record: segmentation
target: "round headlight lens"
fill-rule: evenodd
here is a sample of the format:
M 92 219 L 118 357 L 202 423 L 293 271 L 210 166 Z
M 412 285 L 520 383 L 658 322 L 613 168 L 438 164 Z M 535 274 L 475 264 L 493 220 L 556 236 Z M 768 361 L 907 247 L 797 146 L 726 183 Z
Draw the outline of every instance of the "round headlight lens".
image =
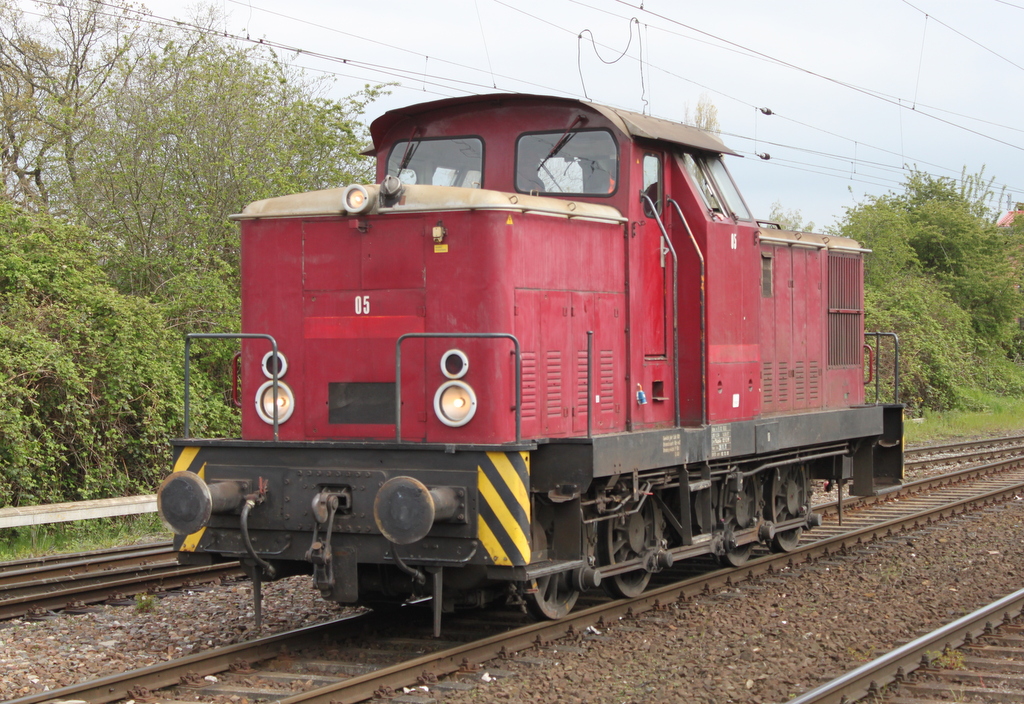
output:
M 256 395 L 256 409 L 259 416 L 263 421 L 269 424 L 274 424 L 274 404 L 273 381 L 269 380 L 263 383 L 259 388 Z M 277 403 L 278 424 L 288 420 L 294 411 L 294 396 L 289 386 L 283 382 L 279 381 Z
M 463 377 L 468 371 L 469 364 L 468 357 L 461 350 L 455 349 L 445 352 L 441 359 L 441 371 L 448 379 L 458 379 Z
M 475 393 L 469 385 L 461 381 L 452 380 L 439 387 L 435 395 L 434 404 L 435 414 L 441 422 L 450 427 L 460 427 L 469 422 L 475 414 L 477 406 L 477 399 Z
M 371 202 L 367 189 L 361 185 L 354 184 L 347 187 L 343 195 L 343 200 L 346 212 L 358 214 L 363 212 L 369 208 Z
M 273 379 L 274 365 L 274 354 L 272 350 L 266 353 L 262 360 L 262 370 L 265 376 L 269 379 Z M 277 357 L 277 374 L 279 379 L 284 376 L 288 368 L 288 364 L 284 355 L 278 352 Z

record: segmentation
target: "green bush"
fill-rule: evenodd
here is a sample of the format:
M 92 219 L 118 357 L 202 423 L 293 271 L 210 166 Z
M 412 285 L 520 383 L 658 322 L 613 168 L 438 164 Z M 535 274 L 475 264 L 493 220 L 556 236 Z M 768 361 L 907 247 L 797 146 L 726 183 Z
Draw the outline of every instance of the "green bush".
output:
M 993 213 L 987 210 L 988 186 L 980 174 L 955 181 L 913 171 L 906 181 L 904 193 L 875 197 L 848 211 L 839 229 L 842 235 L 858 240 L 873 251 L 865 262 L 865 329 L 897 332 L 901 343 L 901 398 L 913 411 L 984 410 L 978 391 L 1011 395 L 1024 393 L 1024 337 L 1016 321 L 1024 312 L 1014 260 L 1020 241 L 1019 234 L 999 230 L 992 224 Z M 891 378 L 891 364 L 882 372 Z
M 86 231 L 43 215 L 26 214 L 9 203 L 0 202 L 0 236 L 5 246 L 0 252 L 0 391 L 5 401 L 0 407 L 0 505 L 19 505 L 88 499 L 151 492 L 169 465 L 168 437 L 180 435 L 183 342 L 179 334 L 168 329 L 158 308 L 147 300 L 118 293 L 109 285 L 90 245 L 96 238 Z M 196 374 L 197 405 L 216 408 L 203 414 L 207 429 L 230 433 L 234 415 L 205 386 L 205 376 Z

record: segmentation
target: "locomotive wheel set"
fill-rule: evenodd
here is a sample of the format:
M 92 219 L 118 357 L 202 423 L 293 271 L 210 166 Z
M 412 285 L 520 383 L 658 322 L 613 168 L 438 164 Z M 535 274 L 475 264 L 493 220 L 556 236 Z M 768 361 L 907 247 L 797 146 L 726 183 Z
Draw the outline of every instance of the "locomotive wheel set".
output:
M 158 492 L 160 516 L 173 531 L 182 563 L 241 560 L 255 581 L 310 573 L 325 599 L 379 606 L 432 595 L 437 631 L 442 611 L 503 600 L 526 604 L 541 617 L 557 619 L 570 612 L 582 590 L 600 587 L 624 597 L 642 593 L 654 573 L 679 560 L 706 554 L 740 566 L 758 542 L 786 552 L 820 519 L 811 510 L 811 479 L 827 479 L 862 495 L 893 489 L 903 480 L 902 405 L 864 403 L 863 251 L 854 240 L 789 231 L 752 218 L 722 159 L 732 153 L 713 135 L 683 125 L 578 100 L 521 95 L 496 95 L 444 100 L 388 112 L 371 124 L 378 183 L 285 196 L 252 203 L 241 212 L 243 334 L 241 351 L 242 438 L 191 439 L 187 382 L 185 437 L 174 442 L 174 467 Z

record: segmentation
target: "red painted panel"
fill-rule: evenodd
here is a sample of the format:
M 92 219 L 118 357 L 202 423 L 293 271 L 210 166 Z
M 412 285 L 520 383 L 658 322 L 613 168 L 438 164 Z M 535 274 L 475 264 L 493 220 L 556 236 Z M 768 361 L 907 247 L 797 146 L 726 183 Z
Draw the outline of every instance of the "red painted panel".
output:
M 424 332 L 424 318 L 420 316 L 359 316 L 345 317 L 337 316 L 335 317 L 307 317 L 304 322 L 304 336 L 308 339 L 345 339 L 388 338 L 395 339 L 404 334 L 412 332 Z
M 425 287 L 425 250 L 428 242 L 432 242 L 426 220 L 418 215 L 413 217 L 405 216 L 389 216 L 381 220 L 376 220 L 360 239 L 361 287 L 364 291 L 383 289 L 417 289 Z
M 712 422 L 753 417 L 760 411 L 760 395 L 757 391 L 760 372 L 759 362 L 720 364 L 712 365 L 708 387 L 709 395 L 709 417 Z
M 575 357 L 573 384 L 572 433 L 585 434 L 587 430 L 588 395 L 587 390 L 588 373 L 587 332 L 593 331 L 590 366 L 590 378 L 592 382 L 591 408 L 594 412 L 591 427 L 593 433 L 621 430 L 625 428 L 625 409 L 628 398 L 625 380 L 625 296 L 620 294 L 573 293 L 571 312 L 572 339 Z
M 348 227 L 344 220 L 307 221 L 300 224 L 293 221 L 282 221 L 292 232 L 300 226 L 302 235 L 303 285 L 304 290 L 354 290 L 360 288 L 360 260 L 352 255 L 352 251 L 358 251 L 360 234 L 357 230 Z M 262 252 L 270 262 L 274 258 L 271 252 Z
M 331 424 L 328 420 L 328 384 L 336 382 L 392 382 L 395 377 L 395 339 L 386 339 L 321 339 L 307 340 L 304 362 L 305 384 L 302 392 L 309 409 L 305 417 L 305 432 L 308 438 L 391 439 L 395 437 L 394 423 L 376 425 L 354 424 Z M 410 393 L 411 388 L 422 389 L 423 345 L 421 341 L 413 340 L 403 344 L 403 431 L 403 439 L 423 441 L 425 418 L 420 394 Z
M 822 333 L 824 322 L 820 312 L 823 295 L 821 275 L 822 271 L 821 263 L 826 254 L 822 249 L 803 249 L 804 266 L 801 287 L 802 308 L 804 319 L 803 350 L 803 393 L 802 408 L 813 409 L 822 407 L 824 398 L 822 391 L 823 373 L 825 366 L 822 344 Z M 801 372 L 797 370 L 799 386 Z
M 755 228 L 746 223 L 709 222 L 705 257 L 708 261 L 707 292 L 708 418 L 712 421 L 750 419 L 760 412 L 760 299 L 760 245 Z
M 641 306 L 638 311 L 637 322 L 632 328 L 635 335 L 639 338 L 645 358 L 658 357 L 667 359 L 670 353 L 669 336 L 670 324 L 667 324 L 669 291 L 671 287 L 672 262 L 669 254 L 662 254 L 662 234 L 655 221 L 651 219 L 642 222 L 639 228 L 639 245 L 638 249 L 639 269 L 639 294 Z
M 301 308 L 302 292 L 302 252 L 301 223 L 293 220 L 243 221 L 241 230 L 242 331 L 246 333 L 270 334 L 275 337 L 280 352 L 289 361 L 289 370 L 281 380 L 288 384 L 296 395 L 294 414 L 279 429 L 281 440 L 303 439 L 303 418 L 309 407 L 308 399 L 302 395 L 302 363 L 304 344 L 301 316 L 293 313 Z M 271 349 L 269 343 L 262 340 L 247 340 L 242 343 L 242 437 L 248 439 L 272 439 L 272 426 L 260 420 L 255 411 L 255 392 L 265 380 L 261 367 L 262 357 Z
M 572 302 L 570 293 L 562 291 L 547 291 L 540 293 L 538 321 L 539 326 L 538 343 L 538 376 L 544 388 L 543 401 L 539 408 L 542 433 L 546 436 L 566 435 L 571 429 L 570 409 L 575 395 L 575 375 L 570 312 Z

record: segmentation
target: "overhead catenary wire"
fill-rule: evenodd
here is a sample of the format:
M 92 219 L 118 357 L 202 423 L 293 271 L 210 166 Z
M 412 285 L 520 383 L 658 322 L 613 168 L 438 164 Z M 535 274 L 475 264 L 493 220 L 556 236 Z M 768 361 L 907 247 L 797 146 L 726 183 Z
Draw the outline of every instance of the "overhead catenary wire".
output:
M 839 80 L 795 64 L 747 47 L 742 47 L 746 50 L 765 59 L 803 73 L 862 94 L 888 103 L 902 109 L 907 109 L 900 100 L 875 91 L 864 88 L 848 82 Z M 1024 151 L 1024 146 L 1016 144 L 920 110 L 915 106 L 914 112 L 949 126 L 995 142 L 1017 150 Z M 663 20 L 716 39 L 728 45 L 739 47 L 735 42 L 704 31 L 662 14 L 657 13 L 645 8 L 642 3 L 637 7 L 624 0 L 615 0 L 616 2 L 652 15 Z
M 143 21 L 163 26 L 176 27 L 192 31 L 213 34 L 239 42 L 247 42 L 278 50 L 292 52 L 299 56 L 309 56 L 326 61 L 343 64 L 351 68 L 398 80 L 398 86 L 404 88 L 411 87 L 402 85 L 402 81 L 417 81 L 423 88 L 430 84 L 437 95 L 449 95 L 451 91 L 470 94 L 484 90 L 494 90 L 496 85 L 495 74 L 503 80 L 536 87 L 553 94 L 573 95 L 573 91 L 560 89 L 526 81 L 515 76 L 504 76 L 475 67 L 430 56 L 418 52 L 364 37 L 358 37 L 367 41 L 427 58 L 443 64 L 486 73 L 491 80 L 490 84 L 443 75 L 437 72 L 431 74 L 421 70 L 413 70 L 329 54 L 324 52 L 314 51 L 265 38 L 256 39 L 214 30 L 198 25 L 135 10 Z M 746 54 L 772 63 L 806 71 L 788 63 L 732 43 L 709 33 L 702 33 L 715 41 L 704 41 L 712 46 L 716 42 L 726 42 L 724 48 Z M 686 77 L 652 64 L 648 61 L 648 69 L 657 70 L 673 78 L 686 82 L 745 105 L 749 103 Z M 783 115 L 778 115 L 778 118 L 846 140 L 853 144 L 863 145 L 884 152 L 889 151 L 832 132 Z M 545 19 L 524 11 L 499 0 L 492 0 L 497 4 L 507 7 L 562 31 L 576 35 L 569 30 Z M 319 27 L 323 26 L 276 12 L 234 0 L 227 0 L 235 4 Z M 821 76 L 827 80 L 831 80 L 839 85 L 863 92 L 873 97 L 890 98 L 876 91 L 872 91 Z M 925 164 L 952 173 L 960 173 L 959 170 L 934 164 L 925 160 L 908 157 L 914 164 Z M 308 70 L 315 70 L 326 74 L 361 79 L 361 77 L 320 68 L 302 67 Z M 666 21 L 696 32 L 702 31 L 666 17 Z M 990 122 L 975 118 L 937 109 L 943 112 L 967 119 L 976 120 L 997 126 Z M 656 25 L 644 24 L 644 28 L 653 28 L 659 31 L 672 31 Z M 100 1 L 100 5 L 121 9 L 119 5 Z M 855 163 L 868 167 L 871 163 L 860 159 L 854 159 Z M 567 0 L 585 7 L 591 7 L 581 0 Z M 510 88 L 496 88 L 502 92 L 518 92 Z M 635 9 L 636 8 L 623 0 L 615 0 L 619 3 Z M 836 155 L 834 157 L 849 161 L 849 157 L 845 155 Z M 54 6 L 61 4 L 57 2 L 42 2 Z M 323 27 L 330 31 L 341 31 L 328 27 Z M 637 60 L 643 63 L 642 54 Z M 650 12 L 641 6 L 639 10 Z M 917 114 L 926 114 L 918 109 Z M 593 39 L 596 51 L 597 41 Z M 662 17 L 655 13 L 651 13 L 656 17 Z M 967 129 L 978 134 L 983 134 L 976 131 Z M 1015 144 L 1013 148 L 1021 148 Z M 820 75 L 809 71 L 813 75 Z
M 782 66 L 807 72 L 873 97 L 880 97 L 904 110 L 909 109 L 901 103 L 900 98 L 832 79 L 806 70 L 784 61 L 726 40 L 727 45 L 723 47 L 710 40 L 697 40 L 710 46 L 714 46 Z M 828 134 L 855 144 L 859 144 L 900 157 L 901 166 L 907 160 L 916 164 L 925 164 L 952 174 L 961 175 L 961 169 L 943 166 L 918 158 L 908 157 L 903 153 L 874 146 L 860 140 L 856 140 L 784 115 L 773 113 L 781 119 Z M 664 68 L 648 62 L 649 69 L 655 69 L 671 77 L 699 87 L 712 93 L 746 106 L 757 107 L 744 100 Z M 571 30 L 501 0 L 492 0 L 496 3 L 567 34 L 574 34 Z M 618 14 L 594 6 L 582 0 L 566 0 L 571 3 L 625 20 L 632 19 L 624 15 Z M 961 127 L 967 131 L 1012 146 L 1017 149 L 1024 149 L 1024 147 L 1006 142 L 969 128 Z M 663 32 L 687 38 L 693 38 L 658 26 L 644 24 Z M 639 8 L 623 0 L 614 0 L 630 8 L 644 10 L 642 3 Z M 714 35 L 696 29 L 694 30 L 714 39 L 719 39 Z M 956 126 L 956 124 L 940 118 L 933 118 L 940 122 Z M 936 111 L 961 116 L 958 114 L 936 108 Z M 934 117 L 917 109 L 916 114 Z M 934 109 L 930 106 L 918 105 L 922 108 Z M 691 29 L 688 25 L 677 23 L 681 26 Z M 993 126 L 1004 126 L 989 122 Z M 971 119 L 983 120 L 966 116 L 962 116 Z M 1007 128 L 1015 130 L 1018 128 Z

